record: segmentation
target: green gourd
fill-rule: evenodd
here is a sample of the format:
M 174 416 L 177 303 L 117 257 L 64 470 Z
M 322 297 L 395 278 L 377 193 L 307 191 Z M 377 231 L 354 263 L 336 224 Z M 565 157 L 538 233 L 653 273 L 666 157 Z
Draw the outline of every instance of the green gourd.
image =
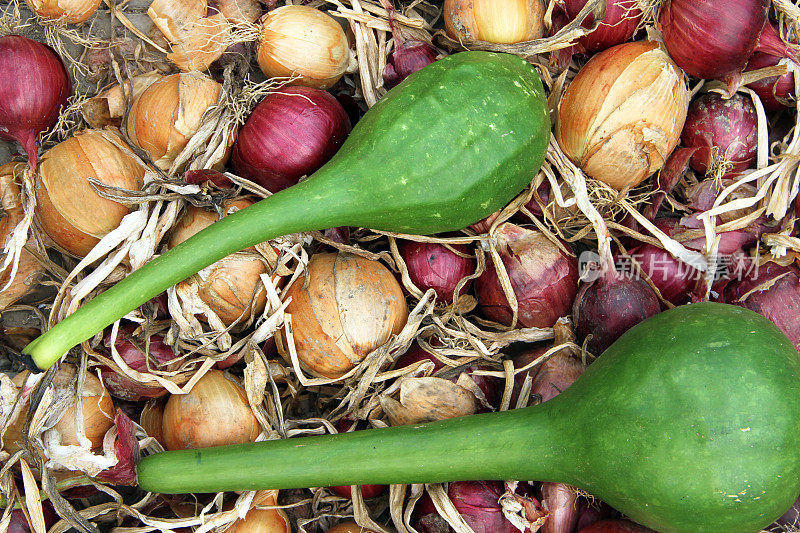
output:
M 570 388 L 542 405 L 498 413 L 476 415 L 426 424 L 157 454 L 144 458 L 138 466 L 138 483 L 143 490 L 169 493 L 471 480 L 510 479 L 566 482 L 591 492 L 640 523 L 662 532 L 754 533 L 770 523 L 792 505 L 800 491 L 800 358 L 791 343 L 770 321 L 749 310 L 724 304 L 702 303 L 679 307 L 654 316 L 628 331 L 600 356 Z
M 501 208 L 531 182 L 543 162 L 550 135 L 549 113 L 540 77 L 532 65 L 513 55 L 487 52 L 461 52 L 442 59 L 418 71 L 388 93 L 360 120 L 335 156 L 309 178 L 217 222 L 141 268 L 78 310 L 24 348 L 24 362 L 33 370 L 46 369 L 70 349 L 161 292 L 225 256 L 258 243 L 290 233 L 342 226 L 353 226 L 416 234 L 428 234 L 461 229 Z

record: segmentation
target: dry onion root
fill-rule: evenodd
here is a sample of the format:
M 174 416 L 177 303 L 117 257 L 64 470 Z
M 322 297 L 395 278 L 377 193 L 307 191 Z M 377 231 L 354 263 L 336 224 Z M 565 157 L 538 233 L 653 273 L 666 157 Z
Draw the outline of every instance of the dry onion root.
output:
M 145 168 L 119 146 L 127 149 L 127 145 L 114 130 L 87 130 L 57 144 L 42 156 L 36 190 L 37 209 L 36 216 L 44 232 L 62 250 L 82 258 L 108 233 L 118 227 L 123 217 L 131 211 L 128 206 L 100 196 L 93 188 L 87 178 L 93 178 L 107 186 L 136 191 L 142 187 Z

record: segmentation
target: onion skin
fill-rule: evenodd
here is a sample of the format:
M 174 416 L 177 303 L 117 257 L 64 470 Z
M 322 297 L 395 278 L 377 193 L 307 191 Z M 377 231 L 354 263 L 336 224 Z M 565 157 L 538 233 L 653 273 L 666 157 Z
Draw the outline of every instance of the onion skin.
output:
M 25 0 L 31 10 L 41 17 L 45 19 L 73 24 L 81 23 L 89 19 L 95 12 L 103 0 Z
M 465 42 L 483 41 L 504 44 L 514 43 L 536 39 L 542 36 L 544 31 L 544 23 L 545 3 L 541 0 L 445 0 L 443 16 L 447 33 L 453 40 Z
M 447 304 L 452 303 L 455 290 L 458 283 L 461 279 L 474 273 L 475 269 L 475 261 L 471 256 L 471 251 L 468 246 L 459 244 L 449 245 L 456 251 L 470 257 L 463 257 L 442 244 L 410 241 L 404 241 L 399 248 L 399 252 L 407 266 L 410 279 L 423 293 L 432 287 L 437 295 L 437 301 Z M 463 294 L 471 287 L 472 280 L 468 280 L 459 293 Z
M 448 484 L 448 496 L 467 524 L 477 533 L 519 533 L 518 529 L 506 519 L 498 502 L 505 490 L 503 483 L 498 481 L 463 481 Z
M 389 58 L 382 74 L 384 82 L 384 86 L 388 89 L 392 88 L 400 83 L 411 74 L 432 63 L 437 59 L 438 51 L 431 45 L 422 41 L 416 41 L 410 40 L 397 44 L 397 39 L 395 39 L 396 47 Z
M 690 159 L 690 166 L 699 173 L 709 175 L 722 161 L 726 164 L 724 177 L 733 172 L 740 172 L 752 166 L 756 159 L 758 126 L 755 107 L 749 97 L 737 92 L 728 100 L 716 93 L 706 93 L 697 98 L 690 104 L 680 141 L 685 147 L 697 149 Z
M 597 54 L 583 67 L 571 82 L 559 104 L 555 128 L 555 138 L 566 155 L 591 177 L 619 190 L 637 185 L 662 167 L 679 141 L 689 104 L 689 93 L 681 70 L 655 42 L 634 42 L 615 46 Z
M 675 258 L 668 251 L 648 243 L 644 243 L 629 250 L 628 255 L 637 262 L 642 270 L 659 290 L 662 297 L 674 305 L 682 305 L 692 300 L 692 296 L 699 293 L 703 276 L 699 271 Z
M 722 5 L 714 0 L 668 0 L 662 7 L 659 19 L 665 45 L 671 57 L 689 75 L 705 79 L 715 79 L 739 72 L 743 69 L 756 46 L 763 27 L 767 20 L 768 1 L 764 0 L 738 0 Z
M 604 19 L 597 28 L 589 34 L 581 37 L 578 41 L 586 53 L 595 53 L 625 42 L 632 38 L 641 19 L 642 13 L 638 5 L 632 6 L 628 0 L 606 0 L 606 7 Z M 588 0 L 567 0 L 564 3 L 568 17 L 573 20 L 585 5 Z M 590 15 L 581 25 L 589 29 L 594 23 L 594 17 Z
M 308 87 L 289 87 L 268 95 L 255 107 L 240 132 L 232 150 L 231 161 L 236 173 L 266 188 L 274 193 L 297 183 L 301 177 L 312 174 L 330 159 L 341 146 L 351 129 L 350 121 L 342 105 L 328 92 Z
M 541 533 L 572 533 L 575 529 L 577 525 L 579 516 L 577 515 L 579 510 L 577 501 L 578 497 L 576 491 L 565 484 L 552 482 L 543 482 L 540 488 L 542 503 L 548 513 L 546 523 L 540 528 Z
M 497 248 L 510 279 L 519 305 L 518 322 L 524 327 L 551 327 L 558 318 L 568 314 L 576 293 L 578 284 L 578 271 L 577 258 L 566 254 L 542 233 L 508 223 L 498 226 L 495 236 Z M 476 281 L 476 295 L 483 314 L 495 321 L 509 325 L 512 319 L 512 311 L 500 284 L 496 270 L 488 264 L 487 269 Z
M 770 77 L 751 83 L 747 85 L 758 95 L 766 111 L 773 112 L 783 109 L 796 98 L 794 91 L 794 72 L 789 72 L 779 77 L 777 76 Z M 749 59 L 746 71 L 754 70 L 777 65 L 782 58 L 755 51 Z
M 37 152 L 37 141 L 39 134 L 52 128 L 58 119 L 61 108 L 66 105 L 68 97 L 72 94 L 72 83 L 62 60 L 54 50 L 46 45 L 18 35 L 0 36 L 0 70 L 3 74 L 0 90 L 0 139 L 15 141 L 19 142 L 27 154 L 31 167 L 36 168 L 38 159 Z
M 594 355 L 599 355 L 626 331 L 643 320 L 660 312 L 662 307 L 656 295 L 643 279 L 635 277 L 627 277 L 616 272 L 613 267 L 609 267 L 606 273 L 595 281 L 582 285 L 577 294 L 573 308 L 573 320 L 578 338 L 583 342 L 591 333 L 592 337 L 588 342 L 588 348 Z
M 800 271 L 796 265 L 784 266 L 769 262 L 759 267 L 756 276 L 746 275 L 727 284 L 723 292 L 722 301 L 752 310 L 771 320 L 789 339 L 800 352 L 800 319 L 797 314 L 800 309 Z
M 224 530 L 224 533 L 291 533 L 292 529 L 286 512 L 282 509 L 273 507 L 277 505 L 277 490 L 269 490 L 267 491 L 259 491 L 254 498 L 253 507 L 249 509 L 245 517 L 236 521 L 229 527 Z

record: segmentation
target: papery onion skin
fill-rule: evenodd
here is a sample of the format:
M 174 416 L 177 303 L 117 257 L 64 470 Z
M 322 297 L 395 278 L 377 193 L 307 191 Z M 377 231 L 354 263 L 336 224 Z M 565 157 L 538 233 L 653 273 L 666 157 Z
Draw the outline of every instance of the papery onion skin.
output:
M 399 248 L 400 253 L 408 269 L 410 279 L 423 293 L 432 287 L 437 295 L 437 301 L 446 304 L 452 303 L 455 290 L 458 283 L 461 279 L 474 273 L 476 264 L 468 246 L 461 244 L 455 244 L 449 245 L 453 250 L 442 244 L 410 241 L 403 241 Z M 463 294 L 471 287 L 472 280 L 468 280 L 459 293 Z
M 215 446 L 253 442 L 261 431 L 260 425 L 251 410 L 244 389 L 231 378 L 225 375 L 222 371 L 209 370 L 194 386 L 188 394 L 171 395 L 165 406 L 162 420 L 163 444 L 167 450 L 195 449 Z
M 103 0 L 25 0 L 28 5 L 36 14 L 45 19 L 73 24 L 81 23 L 89 19 L 95 12 Z
M 583 67 L 571 82 L 559 104 L 555 129 L 556 140 L 566 155 L 591 177 L 619 190 L 637 185 L 662 167 L 679 141 L 688 108 L 689 94 L 682 71 L 655 42 L 634 42 L 615 46 L 597 54 Z
M 57 122 L 62 106 L 65 106 L 72 91 L 72 83 L 62 60 L 54 50 L 46 45 L 18 35 L 0 36 L 0 70 L 3 74 L 0 89 L 0 139 L 20 142 L 27 155 L 32 168 L 37 166 L 37 141 L 39 134 L 52 128 Z
M 559 317 L 568 315 L 578 287 L 578 269 L 577 258 L 564 252 L 543 233 L 507 223 L 498 227 L 495 236 L 497 248 L 510 279 L 519 306 L 518 317 L 519 324 L 526 327 L 551 327 Z M 487 264 L 486 270 L 476 281 L 475 288 L 478 301 L 484 316 L 508 326 L 512 319 L 512 311 L 503 291 L 494 265 Z
M 800 270 L 796 265 L 783 266 L 769 262 L 759 266 L 757 272 L 744 272 L 735 280 L 726 285 L 722 295 L 722 301 L 752 310 L 771 320 L 789 339 L 800 353 L 800 318 L 797 313 L 800 308 Z
M 236 173 L 264 187 L 274 193 L 297 183 L 301 177 L 312 174 L 330 159 L 340 147 L 351 130 L 350 120 L 341 104 L 328 92 L 310 87 L 289 87 L 268 95 L 257 104 L 239 133 L 231 154 L 231 162 Z
M 447 33 L 452 39 L 463 42 L 483 41 L 504 44 L 514 43 L 536 39 L 542 36 L 544 31 L 544 23 L 545 3 L 540 0 L 445 0 L 443 16 Z
M 717 93 L 706 93 L 693 100 L 689 107 L 681 138 L 682 146 L 698 149 L 690 159 L 690 166 L 699 173 L 707 175 L 716 171 L 723 163 L 725 172 L 717 177 L 724 177 L 733 172 L 740 172 L 750 167 L 755 162 L 757 151 L 758 124 L 755 106 L 749 96 L 737 92 L 729 99 L 725 99 Z
M 78 257 L 83 257 L 107 234 L 118 227 L 121 220 L 131 211 L 128 206 L 100 196 L 94 189 L 87 178 L 94 178 L 107 185 L 130 190 L 138 190 L 142 187 L 145 168 L 116 145 L 127 148 L 121 137 L 112 130 L 86 130 L 61 142 L 43 154 L 40 166 L 35 193 L 37 202 L 36 217 L 47 236 L 63 250 Z
M 642 13 L 637 4 L 628 0 L 606 0 L 606 8 L 603 20 L 597 28 L 589 34 L 582 37 L 578 41 L 585 51 L 589 53 L 595 53 L 625 42 L 632 38 L 641 20 Z M 568 17 L 573 20 L 585 5 L 588 0 L 567 0 L 564 3 Z M 589 28 L 594 24 L 594 16 L 589 16 L 582 26 Z
M 300 76 L 289 83 L 293 85 L 302 85 L 322 89 L 326 89 L 334 85 L 346 71 L 350 60 L 349 46 L 346 34 L 337 21 L 321 11 L 310 6 L 296 5 L 287 5 L 269 12 L 261 20 L 261 36 L 256 55 L 259 66 L 264 74 L 270 77 L 283 77 Z
M 477 533 L 519 533 L 519 531 L 511 522 L 507 520 L 498 501 L 505 491 L 504 483 L 497 481 L 462 481 L 448 484 L 448 496 L 467 524 Z
M 307 269 L 308 283 L 304 276 L 295 281 L 284 297 L 292 299 L 285 311 L 292 314 L 294 342 L 299 360 L 314 373 L 329 378 L 339 377 L 355 367 L 369 353 L 389 340 L 391 336 L 400 332 L 407 321 L 408 309 L 401 287 L 392 273 L 381 263 L 350 254 L 317 253 L 312 256 Z
M 702 273 L 672 256 L 669 252 L 649 243 L 644 243 L 629 250 L 628 254 L 640 267 L 658 289 L 664 299 L 675 305 L 682 305 L 692 300 L 692 296 L 698 293 L 702 284 Z M 620 260 L 626 259 L 620 255 Z
M 790 103 L 794 102 L 796 98 L 795 92 L 794 73 L 790 72 L 781 76 L 773 76 L 746 85 L 753 90 L 759 97 L 766 111 L 773 112 L 783 109 Z M 749 59 L 746 70 L 749 71 L 777 65 L 782 58 L 758 52 L 754 52 Z
M 432 63 L 437 59 L 438 52 L 431 44 L 421 41 L 408 40 L 396 45 L 395 49 L 390 56 L 382 74 L 384 82 L 384 86 L 388 89 L 392 88 L 400 83 L 409 75 Z
M 114 345 L 121 358 L 131 369 L 141 373 L 149 373 L 149 369 L 172 370 L 167 364 L 178 357 L 170 346 L 166 345 L 160 335 L 151 335 L 147 344 L 147 352 L 150 357 L 149 363 L 144 351 L 145 347 L 145 341 L 133 336 L 134 330 L 139 326 L 130 324 L 119 328 Z M 124 400 L 139 401 L 163 396 L 168 393 L 161 385 L 153 382 L 141 383 L 106 366 L 100 366 L 101 379 L 111 395 Z M 106 330 L 103 341 L 110 352 L 111 336 L 111 330 Z
M 722 4 L 714 0 L 667 0 L 660 11 L 659 22 L 666 47 L 673 60 L 689 75 L 705 79 L 716 79 L 742 71 L 755 48 L 767 18 L 767 10 L 769 3 L 765 0 L 739 0 Z

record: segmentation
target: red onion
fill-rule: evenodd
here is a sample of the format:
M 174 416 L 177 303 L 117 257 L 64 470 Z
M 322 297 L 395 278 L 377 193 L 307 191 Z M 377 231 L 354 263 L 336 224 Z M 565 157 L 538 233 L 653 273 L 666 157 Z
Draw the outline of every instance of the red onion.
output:
M 770 77 L 748 84 L 748 85 L 759 97 L 766 111 L 777 111 L 784 108 L 795 99 L 794 88 L 794 75 L 791 71 L 779 77 L 775 76 Z M 783 58 L 758 52 L 755 52 L 750 58 L 747 65 L 747 70 L 749 71 L 777 65 Z
M 643 320 L 660 312 L 660 302 L 654 292 L 644 280 L 638 277 L 617 272 L 612 261 L 608 260 L 602 276 L 595 280 L 582 285 L 578 292 L 573 307 L 573 317 L 576 333 L 581 341 L 592 335 L 588 343 L 588 349 L 598 356 L 626 331 Z
M 766 531 L 775 532 L 793 531 L 800 527 L 800 497 L 798 497 L 794 504 L 778 519 L 765 529 Z
M 702 174 L 712 174 L 722 164 L 725 164 L 723 177 L 732 172 L 740 172 L 750 167 L 755 161 L 757 153 L 757 135 L 758 131 L 756 110 L 750 97 L 737 93 L 728 100 L 716 93 L 707 93 L 695 99 L 690 105 L 681 136 L 681 143 L 688 148 L 697 148 L 690 160 L 690 167 Z
M 761 32 L 767 20 L 768 0 L 736 0 L 722 3 L 717 0 L 667 0 L 660 13 L 659 20 L 665 45 L 671 57 L 686 73 L 699 78 L 711 79 L 720 78 L 740 72 L 756 47 Z
M 581 37 L 578 41 L 586 52 L 591 53 L 598 52 L 610 47 L 627 41 L 632 38 L 641 19 L 642 13 L 637 3 L 629 0 L 606 0 L 606 7 L 604 19 L 597 28 L 588 35 Z M 585 5 L 588 0 L 565 0 L 566 12 L 570 19 L 574 19 Z M 589 29 L 594 23 L 594 17 L 590 15 L 581 25 Z
M 648 243 L 644 243 L 628 251 L 628 256 L 637 262 L 642 271 L 646 274 L 658 289 L 664 299 L 675 305 L 685 304 L 692 300 L 693 295 L 700 295 L 703 278 L 702 273 L 676 258 L 664 249 Z M 620 256 L 617 262 L 628 261 L 625 257 Z M 630 267 L 635 272 L 633 265 Z
M 150 383 L 140 383 L 123 374 L 117 372 L 107 366 L 100 366 L 101 377 L 104 384 L 112 396 L 127 400 L 136 401 L 165 396 L 168 392 L 158 384 Z M 134 324 L 129 324 L 119 328 L 115 344 L 116 349 L 123 360 L 131 369 L 141 373 L 148 373 L 148 361 L 143 350 L 145 349 L 144 342 L 133 336 L 133 332 L 138 326 Z M 164 366 L 177 357 L 172 348 L 165 344 L 162 337 L 158 335 L 152 335 L 149 340 L 148 351 L 150 356 L 149 368 L 171 369 Z M 105 347 L 110 348 L 110 329 L 104 336 Z
M 210 169 L 200 169 L 198 170 L 189 170 L 185 172 L 184 177 L 187 184 L 203 185 L 208 182 L 211 183 L 217 187 L 225 189 L 230 188 L 233 186 L 232 180 L 220 172 Z
M 234 170 L 240 175 L 274 192 L 284 189 L 297 183 L 300 178 L 317 170 L 333 156 L 344 141 L 351 128 L 349 118 L 339 102 L 326 91 L 307 87 L 289 87 L 268 95 L 255 107 L 242 128 L 233 147 L 231 158 Z
M 7 525 L 6 533 L 30 533 L 32 529 L 28 522 L 22 509 L 16 509 L 11 512 L 9 521 Z M 42 505 L 42 512 L 44 519 L 46 529 L 49 529 L 59 518 L 49 500 L 41 501 Z M 0 509 L 0 513 L 2 513 L 3 509 Z
M 604 520 L 580 529 L 579 533 L 656 533 L 649 529 L 629 521 L 625 520 Z
M 577 502 L 578 497 L 575 489 L 561 483 L 549 482 L 545 482 L 541 484 L 540 491 L 543 505 L 548 514 L 547 520 L 540 530 L 541 533 L 572 533 L 576 528 L 579 517 L 579 510 Z
M 18 35 L 0 36 L 0 70 L 3 82 L 0 86 L 0 138 L 19 142 L 27 154 L 32 168 L 37 166 L 37 143 L 39 134 L 53 127 L 57 121 L 62 106 L 66 105 L 68 98 L 72 91 L 72 85 L 66 69 L 61 59 L 53 49 L 46 45 Z
M 551 327 L 559 317 L 567 315 L 577 290 L 578 278 L 577 258 L 564 252 L 543 233 L 504 222 L 494 234 L 495 245 L 509 276 L 513 290 L 519 304 L 518 323 L 526 327 Z M 487 261 L 487 269 L 476 281 L 477 298 L 483 313 L 490 319 L 506 324 L 511 324 L 512 311 L 500 284 L 496 270 L 491 265 L 491 261 Z
M 425 243 L 410 241 L 404 241 L 399 248 L 399 252 L 406 264 L 411 281 L 422 291 L 432 288 L 436 291 L 437 300 L 445 304 L 452 304 L 454 292 L 459 281 L 463 278 L 474 273 L 475 269 L 475 262 L 472 256 L 472 252 L 468 246 L 459 244 L 451 245 L 452 249 L 468 257 L 463 257 L 446 246 L 438 243 Z M 459 295 L 465 293 L 471 284 L 471 279 L 462 288 Z
M 434 366 L 434 371 L 432 375 L 435 377 L 443 377 L 446 375 L 451 382 L 456 383 L 461 372 L 457 374 L 434 356 L 422 348 L 418 343 L 414 343 L 409 350 L 398 358 L 395 364 L 395 368 L 401 368 L 409 366 L 420 361 L 428 360 L 432 362 Z M 472 379 L 483 394 L 487 403 L 493 406 L 495 406 L 499 389 L 495 378 L 489 376 L 477 375 L 473 372 L 477 370 L 487 368 L 480 365 L 472 365 L 463 370 Z M 491 410 L 479 402 L 478 412 L 487 412 Z M 438 346 L 442 344 L 438 339 L 434 338 L 430 340 L 433 346 Z
M 432 63 L 437 59 L 438 52 L 433 46 L 428 43 L 421 41 L 408 40 L 397 45 L 388 60 L 383 72 L 384 85 L 388 88 L 393 88 L 411 74 Z
M 722 294 L 722 300 L 726 303 L 737 305 L 755 311 L 769 319 L 786 335 L 800 352 L 800 318 L 797 313 L 800 308 L 800 269 L 795 265 L 783 266 L 769 262 L 758 267 L 757 273 L 745 271 L 736 279 L 726 285 Z
M 116 485 L 136 486 L 136 469 L 140 456 L 140 450 L 135 428 L 131 419 L 118 409 L 114 421 L 118 433 L 114 443 L 114 450 L 117 461 L 115 465 L 101 472 L 96 476 L 98 480 Z

